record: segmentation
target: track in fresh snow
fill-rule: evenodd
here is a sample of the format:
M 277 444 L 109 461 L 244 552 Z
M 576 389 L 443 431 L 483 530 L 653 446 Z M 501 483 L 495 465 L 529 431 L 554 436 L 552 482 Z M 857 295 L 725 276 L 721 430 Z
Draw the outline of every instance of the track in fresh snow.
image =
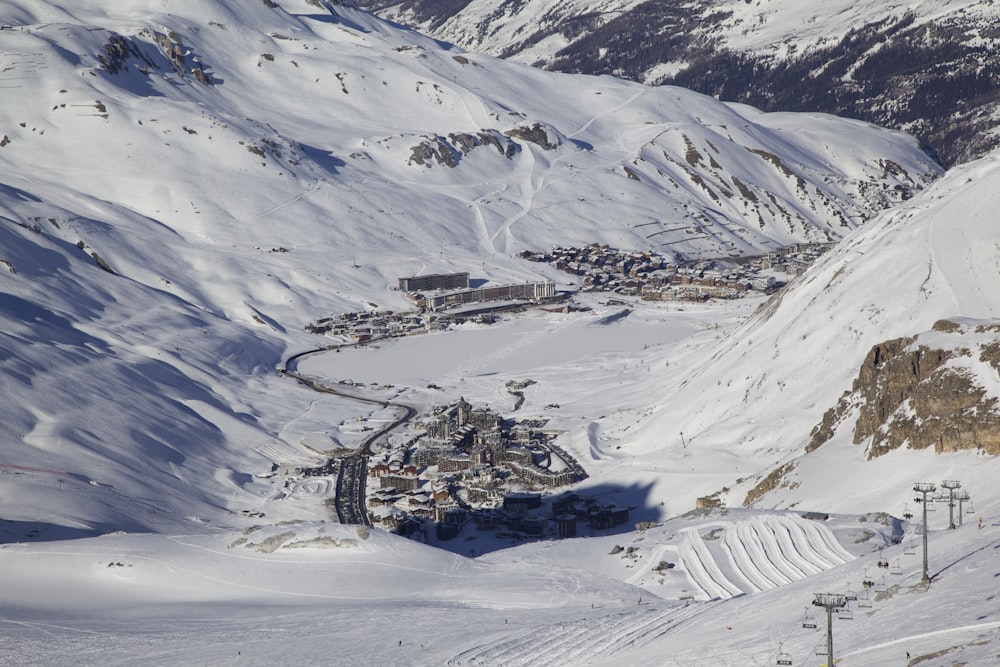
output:
M 530 629 L 501 638 L 490 643 L 470 648 L 448 661 L 450 666 L 477 665 L 502 665 L 506 667 L 545 664 L 581 664 L 591 660 L 596 656 L 611 655 L 667 634 L 692 618 L 710 610 L 712 605 L 700 604 L 661 606 L 654 604 L 638 605 L 633 609 L 602 615 L 599 610 L 590 615 L 578 619 Z
M 581 664 L 602 656 L 608 656 L 668 634 L 682 624 L 713 609 L 712 601 L 769 589 L 816 574 L 853 559 L 840 545 L 828 527 L 793 516 L 764 515 L 741 521 L 722 521 L 679 530 L 680 543 L 676 548 L 679 568 L 685 572 L 698 596 L 709 601 L 678 605 L 657 601 L 627 609 L 606 613 L 599 609 L 576 619 L 516 632 L 469 648 L 448 661 L 447 665 L 498 665 L 509 666 L 547 664 Z

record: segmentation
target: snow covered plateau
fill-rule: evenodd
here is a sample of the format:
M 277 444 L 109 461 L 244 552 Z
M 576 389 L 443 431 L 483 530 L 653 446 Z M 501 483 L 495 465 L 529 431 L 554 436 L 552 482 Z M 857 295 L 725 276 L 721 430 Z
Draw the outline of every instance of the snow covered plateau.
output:
M 836 663 L 843 665 L 991 665 L 1000 663 L 1000 485 L 999 237 L 1000 153 L 944 170 L 909 135 L 825 114 L 764 112 L 673 87 L 550 72 L 462 50 L 344 4 L 315 0 L 8 0 L 0 6 L 0 390 L 0 660 L 3 664 L 712 665 L 825 664 L 826 620 L 817 592 L 857 598 L 833 618 Z M 576 537 L 528 539 L 463 526 L 454 540 L 337 523 L 338 475 L 301 472 L 370 446 L 378 453 L 413 433 L 410 426 L 369 444 L 372 434 L 400 419 L 400 405 L 422 415 L 462 398 L 510 417 L 535 419 L 587 473 L 570 491 L 629 511 L 629 522 L 608 529 L 581 524 Z M 583 290 L 581 278 L 521 254 L 594 244 L 657 256 L 689 273 L 722 262 L 731 272 L 795 244 L 827 251 L 775 293 L 748 291 L 735 299 L 645 300 L 636 295 Z M 341 314 L 412 311 L 399 278 L 464 272 L 476 287 L 553 282 L 566 307 L 514 311 L 358 347 L 306 327 Z M 927 585 L 913 484 L 958 479 L 971 497 L 950 529 L 947 503 L 929 515 Z M 369 401 L 316 392 L 289 372 Z

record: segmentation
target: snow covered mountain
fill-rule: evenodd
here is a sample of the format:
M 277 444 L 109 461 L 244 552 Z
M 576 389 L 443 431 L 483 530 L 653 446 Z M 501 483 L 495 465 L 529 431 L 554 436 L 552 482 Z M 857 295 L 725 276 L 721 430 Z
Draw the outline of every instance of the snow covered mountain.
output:
M 316 0 L 122 2 L 11 0 L 0 9 L 0 267 L 0 556 L 0 646 L 17 663 L 198 664 L 238 661 L 355 664 L 594 664 L 772 662 L 779 652 L 811 657 L 819 636 L 799 631 L 814 591 L 856 589 L 877 554 L 899 561 L 899 573 L 873 601 L 878 623 L 837 628 L 852 664 L 887 664 L 906 650 L 989 664 L 1000 622 L 982 582 L 995 573 L 996 457 L 978 442 L 916 450 L 905 430 L 942 413 L 922 410 L 920 382 L 891 406 L 864 361 L 874 347 L 905 338 L 900 354 L 950 349 L 943 363 L 976 398 L 949 422 L 995 406 L 996 211 L 1000 158 L 995 154 L 945 174 L 912 137 L 824 114 L 765 113 L 677 88 L 549 72 L 462 51 L 350 7 Z M 508 380 L 531 378 L 521 412 L 541 417 L 591 476 L 578 490 L 628 507 L 643 525 L 509 548 L 501 539 L 468 534 L 439 550 L 376 530 L 330 524 L 331 477 L 288 482 L 291 468 L 324 462 L 332 449 L 356 446 L 392 412 L 323 396 L 276 373 L 290 355 L 329 342 L 303 330 L 319 316 L 411 307 L 396 287 L 398 277 L 464 270 L 485 285 L 545 279 L 576 287 L 564 272 L 519 258 L 520 251 L 603 243 L 631 250 L 657 250 L 678 262 L 757 255 L 787 243 L 839 242 L 780 295 L 721 302 L 650 304 L 582 294 L 580 312 L 533 311 L 499 321 L 307 358 L 299 370 L 426 409 L 450 397 L 509 405 Z M 935 582 L 928 592 L 909 548 L 916 526 L 898 518 L 914 480 L 962 479 L 987 525 L 931 533 Z M 689 512 L 697 498 L 713 494 L 733 509 Z M 844 513 L 820 525 L 788 509 Z M 914 612 L 922 603 L 936 605 L 949 621 Z M 872 427 L 856 445 L 857 423 Z
M 4 81 L 0 159 L 4 245 L 6 393 L 20 398 L 4 407 L 4 465 L 60 471 L 65 484 L 93 485 L 89 500 L 56 510 L 57 496 L 39 495 L 45 513 L 79 526 L 153 527 L 254 508 L 247 475 L 269 469 L 273 441 L 297 459 L 316 456 L 281 431 L 308 395 L 267 407 L 287 383 L 272 374 L 286 348 L 310 345 L 300 330 L 311 319 L 376 303 L 397 309 L 407 302 L 393 288 L 398 276 L 432 270 L 478 269 L 493 280 L 527 279 L 540 269 L 516 258 L 520 249 L 599 242 L 630 248 L 663 247 L 677 259 L 747 254 L 796 241 L 835 240 L 885 208 L 917 193 L 940 172 L 909 137 L 826 116 L 768 115 L 673 88 L 652 89 L 619 81 L 555 74 L 459 52 L 355 10 L 312 3 L 171 4 L 171 13 L 146 11 L 146 3 L 78 3 L 70 10 L 45 2 L 18 0 L 3 9 Z
M 898 208 L 848 237 L 780 296 L 712 346 L 711 354 L 678 366 L 661 399 L 660 416 L 642 424 L 648 447 L 639 458 L 661 456 L 666 448 L 691 459 L 697 473 L 709 474 L 716 468 L 711 456 L 696 459 L 690 450 L 702 447 L 711 452 L 740 452 L 741 464 L 755 458 L 770 475 L 750 475 L 721 494 L 730 505 L 751 502 L 770 507 L 823 507 L 833 511 L 857 506 L 859 497 L 830 482 L 847 478 L 865 500 L 886 507 L 901 507 L 911 495 L 906 484 L 900 485 L 898 470 L 916 479 L 976 478 L 985 492 L 998 473 L 992 432 L 998 391 L 996 366 L 991 353 L 997 343 L 995 323 L 1000 313 L 996 275 L 997 242 L 993 214 L 1000 171 L 1000 156 L 994 155 L 952 170 L 919 200 Z M 892 372 L 892 349 L 897 350 L 896 371 Z M 681 402 L 687 410 L 670 409 Z
M 393 0 L 367 0 L 363 5 L 473 51 L 484 52 L 554 70 L 614 75 L 650 83 L 670 83 L 768 110 L 829 112 L 911 132 L 932 147 L 948 165 L 980 156 L 999 144 L 995 133 L 1000 95 L 997 57 L 1000 14 L 994 4 L 968 0 L 893 2 L 763 0 L 751 3 L 740 0 L 705 0 L 695 3 L 666 0 L 535 0 L 528 2 Z

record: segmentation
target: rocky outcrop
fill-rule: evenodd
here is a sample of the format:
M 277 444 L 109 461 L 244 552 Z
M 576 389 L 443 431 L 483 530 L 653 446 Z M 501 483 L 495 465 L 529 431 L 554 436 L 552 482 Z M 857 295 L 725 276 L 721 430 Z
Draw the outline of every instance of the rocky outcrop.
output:
M 541 124 L 537 122 L 529 126 L 526 125 L 513 128 L 504 133 L 513 138 L 534 143 L 546 150 L 555 150 L 558 146 L 558 138 L 553 139 L 550 135 L 555 135 Z
M 789 462 L 773 470 L 748 492 L 743 502 L 744 507 L 750 507 L 754 502 L 762 497 L 769 492 L 781 486 L 792 488 L 798 483 L 790 482 L 785 479 L 796 467 L 796 462 Z
M 509 159 L 517 153 L 519 146 L 504 135 L 494 130 L 483 130 L 476 134 L 464 133 L 450 133 L 447 138 L 439 136 L 430 137 L 411 148 L 411 154 L 407 164 L 431 167 L 434 163 L 451 168 L 456 167 L 462 158 L 478 147 L 491 146 L 501 155 Z
M 127 37 L 113 33 L 103 48 L 104 53 L 95 56 L 109 74 L 116 75 L 129 71 L 130 64 L 135 66 L 136 70 L 144 74 L 164 69 L 163 57 L 180 77 L 185 78 L 189 76 L 205 85 L 214 85 L 215 81 L 197 56 L 191 56 L 188 48 L 183 43 L 180 36 L 175 31 L 169 31 L 165 34 L 147 29 L 139 32 L 138 38 Z M 158 47 L 158 54 L 150 50 L 148 45 L 139 38 L 147 39 Z
M 1000 456 L 1000 411 L 997 397 L 987 391 L 983 376 L 983 361 L 993 373 L 1000 372 L 1000 332 L 995 325 L 965 324 L 942 320 L 935 324 L 934 331 L 916 337 L 891 340 L 874 346 L 866 357 L 850 390 L 824 416 L 823 421 L 815 428 L 807 451 L 812 451 L 832 438 L 848 415 L 857 414 L 852 438 L 856 445 L 866 444 L 869 459 L 905 446 L 912 449 L 934 448 L 937 453 L 974 449 Z

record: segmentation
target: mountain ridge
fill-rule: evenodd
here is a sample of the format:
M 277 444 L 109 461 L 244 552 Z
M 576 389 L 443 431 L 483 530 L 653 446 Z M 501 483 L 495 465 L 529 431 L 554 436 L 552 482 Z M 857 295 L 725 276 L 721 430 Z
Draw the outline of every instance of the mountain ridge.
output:
M 558 71 L 609 74 L 647 83 L 680 85 L 730 101 L 744 102 L 771 111 L 820 111 L 860 119 L 912 133 L 933 150 L 947 166 L 982 156 L 998 145 L 994 131 L 1000 92 L 997 82 L 996 40 L 1000 37 L 1000 16 L 992 5 L 966 0 L 909 3 L 797 2 L 766 0 L 752 4 L 730 0 L 679 3 L 668 0 L 599 0 L 565 3 L 543 0 L 530 3 L 473 1 L 445 4 L 423 0 L 372 0 L 362 3 L 383 15 L 471 49 Z
M 516 256 L 523 248 L 598 242 L 628 248 L 660 246 L 674 261 L 756 254 L 789 242 L 836 240 L 889 206 L 917 200 L 941 171 L 912 138 L 859 122 L 812 114 L 767 114 L 679 89 L 544 72 L 466 53 L 342 5 L 317 15 L 315 3 L 185 5 L 185 14 L 144 15 L 141 5 L 80 4 L 68 24 L 21 25 L 3 35 L 27 55 L 10 62 L 16 103 L 3 107 L 3 215 L 9 319 L 24 322 L 22 332 L 6 344 L 23 369 L 5 375 L 6 386 L 24 404 L 9 407 L 5 464 L 74 472 L 74 483 L 95 493 L 88 508 L 58 509 L 58 496 L 40 496 L 38 510 L 81 526 L 94 511 L 94 530 L 111 525 L 115 510 L 125 525 L 150 530 L 210 529 L 212 525 L 240 525 L 274 493 L 254 478 L 277 464 L 314 458 L 317 442 L 351 441 L 344 408 L 315 408 L 308 393 L 295 394 L 274 371 L 283 355 L 318 345 L 304 325 L 329 313 L 407 307 L 405 297 L 393 289 L 400 275 L 475 269 L 499 284 L 560 275 Z M 17 0 L 5 16 L 43 17 L 46 3 Z M 510 156 L 488 145 L 461 152 L 479 132 L 515 147 Z M 142 502 L 148 487 L 171 499 L 166 519 Z M 701 481 L 678 492 L 678 506 L 711 488 Z M 416 165 L 412 150 L 428 141 L 435 158 Z M 590 433 L 590 416 L 566 420 L 579 433 Z M 649 451 L 651 427 L 641 427 L 637 448 Z M 44 352 L 27 346 L 32 340 L 53 340 Z M 103 469 L 102 457 L 119 461 L 121 471 Z M 110 408 L 125 395 L 134 407 Z M 75 402 L 72 390 L 93 398 Z M 692 378 L 709 372 L 691 365 Z

